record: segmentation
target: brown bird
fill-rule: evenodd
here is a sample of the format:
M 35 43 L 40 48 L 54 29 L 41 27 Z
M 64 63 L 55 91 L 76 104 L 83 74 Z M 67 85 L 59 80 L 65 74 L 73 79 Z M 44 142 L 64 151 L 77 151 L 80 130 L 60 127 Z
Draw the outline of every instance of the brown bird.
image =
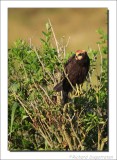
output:
M 62 91 L 63 98 L 62 99 L 62 103 L 63 105 L 68 102 L 68 93 L 72 91 L 73 88 L 72 85 L 75 86 L 77 84 L 82 84 L 85 80 L 88 73 L 90 64 L 90 60 L 88 56 L 86 51 L 84 50 L 77 50 L 75 54 L 71 57 L 69 59 L 65 65 L 64 66 L 65 73 L 63 75 L 63 80 L 58 84 L 54 87 L 54 89 L 57 93 L 58 92 Z M 66 76 L 67 74 L 67 78 Z

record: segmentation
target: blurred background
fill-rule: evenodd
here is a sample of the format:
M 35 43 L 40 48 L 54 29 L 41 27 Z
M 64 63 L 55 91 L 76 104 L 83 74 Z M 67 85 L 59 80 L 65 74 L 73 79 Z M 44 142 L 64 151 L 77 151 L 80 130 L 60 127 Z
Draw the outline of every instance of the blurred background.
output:
M 67 49 L 69 51 L 75 51 L 78 49 L 86 49 L 87 51 L 88 47 L 89 47 L 93 49 L 97 49 L 98 48 L 96 44 L 97 41 L 99 41 L 99 36 L 96 32 L 97 29 L 102 28 L 106 33 L 107 31 L 107 8 L 9 8 L 8 11 L 8 45 L 9 49 L 13 44 L 18 38 L 25 39 L 28 43 L 31 38 L 31 43 L 37 47 L 39 47 L 41 43 L 39 38 L 43 38 L 42 31 L 46 31 L 45 25 L 48 21 L 49 18 L 51 22 L 58 41 L 60 42 L 62 37 L 64 37 L 64 43 L 67 43 L 68 38 L 70 37 L 70 41 L 68 46 Z

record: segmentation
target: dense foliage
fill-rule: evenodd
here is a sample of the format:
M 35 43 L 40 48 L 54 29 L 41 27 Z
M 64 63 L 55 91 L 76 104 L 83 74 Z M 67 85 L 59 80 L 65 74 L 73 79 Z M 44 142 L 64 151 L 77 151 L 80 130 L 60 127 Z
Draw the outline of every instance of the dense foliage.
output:
M 42 45 L 40 48 L 36 48 L 30 44 L 22 40 L 17 40 L 14 45 L 9 51 L 8 56 L 8 146 L 10 151 L 19 150 L 38 150 L 36 151 L 44 150 L 58 150 L 64 151 L 68 150 L 87 151 L 104 151 L 108 150 L 108 79 L 107 68 L 108 64 L 107 57 L 108 52 L 107 47 L 107 36 L 102 29 L 97 30 L 100 36 L 100 41 L 97 42 L 98 50 L 88 49 L 89 56 L 91 61 L 90 71 L 86 82 L 81 86 L 76 86 L 74 91 L 69 95 L 70 99 L 68 104 L 61 106 L 61 93 L 57 93 L 53 91 L 53 87 L 59 82 L 62 76 L 63 66 L 66 60 L 70 57 L 72 53 L 66 53 L 65 49 L 67 45 L 63 46 L 57 42 L 53 29 L 50 23 L 46 23 L 46 32 L 42 32 L 45 38 L 41 39 Z M 53 44 L 53 39 L 56 45 L 55 47 Z

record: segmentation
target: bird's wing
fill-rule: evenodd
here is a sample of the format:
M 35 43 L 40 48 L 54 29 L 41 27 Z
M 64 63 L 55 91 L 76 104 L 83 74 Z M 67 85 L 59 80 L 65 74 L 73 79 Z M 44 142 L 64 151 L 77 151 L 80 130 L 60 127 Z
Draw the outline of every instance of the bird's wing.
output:
M 73 56 L 69 58 L 67 62 L 65 63 L 64 67 L 66 67 L 75 57 L 75 53 Z

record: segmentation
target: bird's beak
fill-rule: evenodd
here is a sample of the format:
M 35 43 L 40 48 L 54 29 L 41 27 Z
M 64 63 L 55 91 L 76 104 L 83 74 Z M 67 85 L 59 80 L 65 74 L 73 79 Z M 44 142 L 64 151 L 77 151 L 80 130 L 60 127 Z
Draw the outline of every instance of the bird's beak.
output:
M 78 55 L 77 56 L 76 54 L 75 59 L 78 60 Z

